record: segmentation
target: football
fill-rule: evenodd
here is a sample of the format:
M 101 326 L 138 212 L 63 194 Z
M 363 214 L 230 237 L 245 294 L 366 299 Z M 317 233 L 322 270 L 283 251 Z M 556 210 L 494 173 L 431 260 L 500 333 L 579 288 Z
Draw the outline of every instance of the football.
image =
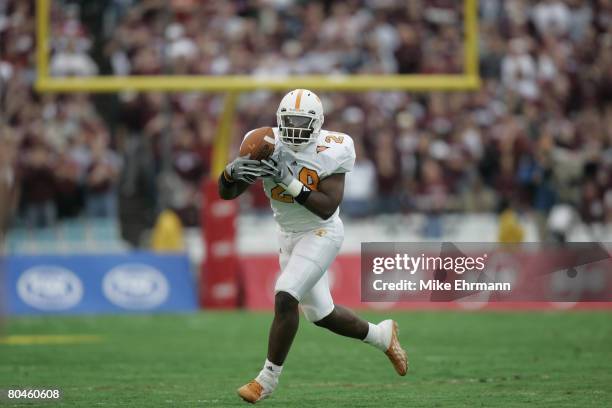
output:
M 261 160 L 268 159 L 273 154 L 275 145 L 275 137 L 271 127 L 262 127 L 250 131 L 246 135 L 240 147 L 239 156 L 245 156 L 250 154 L 250 158 L 254 160 Z

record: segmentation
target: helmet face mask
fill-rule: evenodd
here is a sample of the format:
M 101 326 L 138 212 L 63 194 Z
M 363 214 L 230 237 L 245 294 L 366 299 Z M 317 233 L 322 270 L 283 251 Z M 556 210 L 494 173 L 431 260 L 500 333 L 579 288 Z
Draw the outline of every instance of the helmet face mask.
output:
M 315 117 L 287 114 L 283 115 L 282 112 L 280 116 L 281 126 L 279 126 L 282 143 L 293 146 L 305 145 L 311 142 L 314 131 L 313 124 Z
M 282 100 L 277 111 L 277 123 L 279 130 L 281 142 L 295 152 L 302 151 L 309 145 L 317 139 L 320 130 L 323 123 L 323 108 L 319 99 L 313 92 L 303 89 L 300 89 L 289 92 Z

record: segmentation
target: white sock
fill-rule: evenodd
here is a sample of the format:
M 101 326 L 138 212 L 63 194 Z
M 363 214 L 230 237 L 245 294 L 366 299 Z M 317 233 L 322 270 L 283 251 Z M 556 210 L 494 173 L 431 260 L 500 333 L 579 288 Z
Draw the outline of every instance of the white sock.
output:
M 279 378 L 283 367 L 275 364 L 266 359 L 264 365 L 262 369 L 256 378 L 257 381 L 265 387 L 273 389 L 276 387 Z
M 372 345 L 378 349 L 382 351 L 387 351 L 391 342 L 391 337 L 393 330 L 393 320 L 383 320 L 381 323 L 375 324 L 368 322 L 369 329 L 366 338 L 362 340 L 367 343 Z
M 372 345 L 382 351 L 386 351 L 388 347 L 388 344 L 386 344 L 383 329 L 378 325 L 368 322 L 369 328 L 368 333 L 363 341 L 368 344 Z

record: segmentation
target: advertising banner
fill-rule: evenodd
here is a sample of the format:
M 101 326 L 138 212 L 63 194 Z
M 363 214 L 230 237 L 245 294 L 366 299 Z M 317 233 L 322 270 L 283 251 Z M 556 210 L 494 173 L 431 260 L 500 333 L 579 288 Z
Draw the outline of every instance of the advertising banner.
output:
M 5 260 L 6 269 L 5 286 L 7 312 L 11 314 L 77 314 L 100 313 L 177 312 L 197 310 L 196 286 L 189 268 L 187 255 L 160 255 L 148 253 L 133 253 L 123 255 L 17 256 L 8 256 Z

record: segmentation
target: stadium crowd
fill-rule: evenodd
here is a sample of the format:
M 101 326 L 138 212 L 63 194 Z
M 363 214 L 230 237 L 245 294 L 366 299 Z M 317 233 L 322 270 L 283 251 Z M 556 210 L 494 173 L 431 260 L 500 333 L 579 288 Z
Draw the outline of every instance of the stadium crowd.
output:
M 351 134 L 358 154 L 355 169 L 347 178 L 344 209 L 350 216 L 417 211 L 435 215 L 451 211 L 494 211 L 509 205 L 521 211 L 534 211 L 543 221 L 555 206 L 570 204 L 585 223 L 612 223 L 612 0 L 489 0 L 480 2 L 480 68 L 483 88 L 476 92 L 414 94 L 409 92 L 321 93 L 327 112 L 325 128 Z M 446 0 L 360 0 L 338 1 L 258 0 L 212 1 L 111 0 L 99 15 L 104 29 L 92 34 L 83 21 L 84 1 L 53 1 L 51 74 L 55 76 L 188 74 L 222 75 L 243 74 L 280 77 L 293 74 L 362 74 L 460 73 L 463 67 L 461 2 Z M 162 94 L 120 93 L 114 110 L 86 95 L 41 95 L 34 93 L 34 23 L 32 2 L 11 0 L 0 3 L 0 77 L 2 104 L 2 143 L 9 161 L 14 161 L 21 192 L 20 207 L 23 218 L 31 225 L 47 225 L 60 216 L 116 214 L 117 193 L 128 194 L 138 182 L 133 173 L 143 171 L 158 181 L 146 192 L 157 206 L 176 208 L 186 224 L 197 223 L 200 180 L 208 174 L 212 141 L 223 96 L 198 93 Z M 279 94 L 261 91 L 242 95 L 236 117 L 236 144 L 248 129 L 274 123 Z M 256 209 L 268 206 L 258 189 L 245 199 L 244 206 Z

